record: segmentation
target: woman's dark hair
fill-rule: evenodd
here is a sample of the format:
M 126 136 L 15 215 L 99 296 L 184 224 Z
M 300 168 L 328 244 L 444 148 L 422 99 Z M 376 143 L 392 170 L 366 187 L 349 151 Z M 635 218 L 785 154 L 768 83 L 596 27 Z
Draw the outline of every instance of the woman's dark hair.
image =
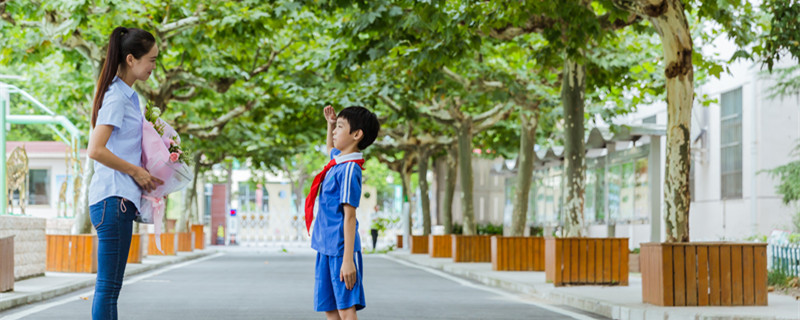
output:
M 103 67 L 97 82 L 97 87 L 94 98 L 91 122 L 92 128 L 94 128 L 99 111 L 102 106 L 105 93 L 118 71 L 120 64 L 124 63 L 128 53 L 139 59 L 150 51 L 155 44 L 155 38 L 151 33 L 141 29 L 133 28 L 117 27 L 112 32 L 109 40 L 107 53 Z

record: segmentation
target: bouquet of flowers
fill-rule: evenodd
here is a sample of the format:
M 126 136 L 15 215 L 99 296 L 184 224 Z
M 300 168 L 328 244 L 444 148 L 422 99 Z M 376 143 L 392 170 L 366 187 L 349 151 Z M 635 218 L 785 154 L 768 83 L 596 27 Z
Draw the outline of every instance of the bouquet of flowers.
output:
M 154 224 L 157 249 L 161 250 L 160 237 L 165 209 L 165 199 L 168 194 L 183 189 L 192 179 L 192 173 L 187 163 L 188 155 L 180 147 L 180 137 L 172 127 L 160 118 L 160 110 L 148 104 L 145 111 L 145 121 L 143 121 L 142 152 L 142 165 L 152 176 L 162 180 L 164 184 L 149 192 L 143 192 L 139 212 L 136 218 L 137 223 Z

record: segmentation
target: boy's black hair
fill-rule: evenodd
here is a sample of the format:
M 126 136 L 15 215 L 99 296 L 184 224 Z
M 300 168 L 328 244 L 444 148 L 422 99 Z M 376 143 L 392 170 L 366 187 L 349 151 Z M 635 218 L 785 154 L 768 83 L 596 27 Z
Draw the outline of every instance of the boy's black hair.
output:
M 342 110 L 338 113 L 337 118 L 342 118 L 349 122 L 350 128 L 350 134 L 358 130 L 362 130 L 363 137 L 357 145 L 359 150 L 363 150 L 370 146 L 376 139 L 380 128 L 380 124 L 376 115 L 364 107 L 358 106 L 352 106 Z

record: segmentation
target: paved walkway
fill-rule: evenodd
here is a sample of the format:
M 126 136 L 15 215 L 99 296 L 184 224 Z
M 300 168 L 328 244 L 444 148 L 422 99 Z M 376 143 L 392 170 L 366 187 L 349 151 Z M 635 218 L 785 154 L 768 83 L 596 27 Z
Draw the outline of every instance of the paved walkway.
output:
M 504 272 L 492 271 L 490 263 L 454 263 L 450 258 L 434 258 L 421 254 L 410 254 L 406 250 L 390 252 L 390 257 L 477 281 L 483 284 L 527 294 L 552 303 L 567 305 L 596 314 L 615 319 L 780 319 L 800 320 L 800 302 L 790 297 L 777 294 L 768 294 L 768 306 L 750 307 L 661 307 L 642 303 L 642 279 L 639 274 L 631 274 L 628 286 L 621 287 L 611 286 L 595 286 L 555 287 L 551 284 L 546 283 L 544 272 Z
M 96 274 L 47 272 L 44 276 L 15 282 L 14 291 L 0 294 L 0 312 L 7 309 L 48 299 L 95 285 Z M 127 277 L 171 265 L 203 257 L 213 253 L 210 249 L 188 253 L 179 253 L 175 256 L 147 256 L 141 264 L 127 264 L 125 275 Z

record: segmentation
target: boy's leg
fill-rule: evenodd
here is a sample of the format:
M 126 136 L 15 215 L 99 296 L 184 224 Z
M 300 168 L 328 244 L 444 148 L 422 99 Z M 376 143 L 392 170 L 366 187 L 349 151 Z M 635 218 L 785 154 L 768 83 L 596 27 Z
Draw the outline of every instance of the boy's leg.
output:
M 332 287 L 329 266 L 330 264 L 328 256 L 318 253 L 316 261 L 315 274 L 314 305 L 315 311 L 320 312 L 326 312 L 327 319 L 339 319 L 334 292 Z M 332 315 L 336 317 L 331 318 Z
M 356 306 L 354 306 L 347 309 L 342 310 L 338 310 L 338 316 L 343 320 L 357 320 Z
M 356 252 L 353 257 L 357 275 L 356 281 L 352 289 L 347 289 L 345 283 L 340 278 L 340 273 L 343 257 L 339 256 L 335 257 L 329 257 L 330 266 L 333 290 L 335 295 L 336 305 L 340 312 L 340 317 L 344 314 L 340 311 L 351 309 L 354 315 L 356 310 L 360 310 L 366 307 L 363 283 L 363 262 L 361 252 Z
M 342 320 L 342 318 L 340 316 L 340 312 L 339 310 L 335 310 L 333 311 L 326 311 L 326 319 L 329 320 Z

